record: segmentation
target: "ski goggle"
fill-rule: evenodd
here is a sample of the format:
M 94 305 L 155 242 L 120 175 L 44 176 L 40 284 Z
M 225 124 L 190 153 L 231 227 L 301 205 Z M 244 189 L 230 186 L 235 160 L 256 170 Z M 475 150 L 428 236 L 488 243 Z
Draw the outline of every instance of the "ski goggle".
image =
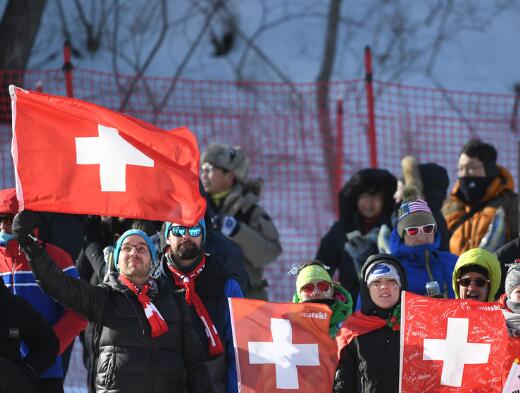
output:
M 459 284 L 463 287 L 468 287 L 473 281 L 477 287 L 481 288 L 487 285 L 487 284 L 491 281 L 480 277 L 473 279 L 467 277 L 465 278 L 461 278 L 457 280 Z
M 171 226 L 170 228 L 170 232 L 176 237 L 181 237 L 185 235 L 187 233 L 192 237 L 199 237 L 202 233 L 202 229 L 200 225 L 197 225 L 192 227 L 180 226 Z
M 418 235 L 420 231 L 424 233 L 425 234 L 429 234 L 434 233 L 435 229 L 435 224 L 426 224 L 428 225 L 410 227 L 406 227 L 404 230 L 408 236 L 413 237 Z
M 305 285 L 300 290 L 307 294 L 312 293 L 316 290 L 317 287 L 318 291 L 325 292 L 329 290 L 331 286 L 330 282 L 325 281 L 321 281 L 315 284 L 313 283 L 309 283 Z

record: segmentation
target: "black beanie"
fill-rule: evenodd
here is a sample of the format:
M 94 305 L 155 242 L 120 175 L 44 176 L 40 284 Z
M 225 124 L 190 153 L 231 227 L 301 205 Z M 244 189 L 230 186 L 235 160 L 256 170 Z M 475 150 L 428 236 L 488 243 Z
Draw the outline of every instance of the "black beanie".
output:
M 471 264 L 463 266 L 459 269 L 459 273 L 458 278 L 462 277 L 464 274 L 472 272 L 479 273 L 483 275 L 488 279 L 489 279 L 489 273 L 487 269 L 480 265 L 474 264 Z

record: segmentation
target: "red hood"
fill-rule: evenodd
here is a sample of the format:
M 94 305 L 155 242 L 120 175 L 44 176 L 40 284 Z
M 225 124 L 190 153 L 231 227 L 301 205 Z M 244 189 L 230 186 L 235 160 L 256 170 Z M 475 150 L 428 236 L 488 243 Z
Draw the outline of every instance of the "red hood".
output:
M 13 187 L 9 189 L 4 189 L 0 190 L 0 214 L 4 213 L 16 214 L 18 211 L 18 206 L 19 208 L 18 201 L 16 195 L 16 191 Z

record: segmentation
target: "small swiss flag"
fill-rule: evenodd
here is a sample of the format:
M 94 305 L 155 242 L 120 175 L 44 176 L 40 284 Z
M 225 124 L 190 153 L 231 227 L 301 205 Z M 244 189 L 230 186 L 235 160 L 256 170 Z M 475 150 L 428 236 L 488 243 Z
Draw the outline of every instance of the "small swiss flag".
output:
M 503 316 L 498 303 L 486 303 L 469 300 L 437 299 L 421 296 L 408 292 L 402 293 L 401 335 L 401 366 L 400 391 L 404 393 L 455 392 L 501 392 L 504 361 L 507 353 L 508 337 Z
M 331 392 L 337 363 L 337 344 L 329 335 L 330 308 L 326 305 L 309 303 L 272 303 L 256 300 L 229 298 L 240 393 L 265 393 L 282 392 L 286 393 L 301 392 L 311 393 L 320 392 Z
M 10 85 L 12 105 L 13 136 L 12 151 L 15 168 L 17 194 L 21 209 L 82 214 L 92 214 L 177 222 L 186 225 L 193 225 L 204 215 L 205 201 L 199 192 L 199 152 L 195 136 L 185 126 L 168 132 L 139 120 L 84 101 L 23 90 Z

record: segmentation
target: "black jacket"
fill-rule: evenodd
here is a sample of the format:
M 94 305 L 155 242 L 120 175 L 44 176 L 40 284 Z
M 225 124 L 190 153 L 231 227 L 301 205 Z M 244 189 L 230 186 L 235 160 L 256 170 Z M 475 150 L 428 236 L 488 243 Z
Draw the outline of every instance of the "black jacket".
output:
M 345 347 L 341 351 L 334 383 L 334 393 L 390 393 L 399 391 L 400 336 L 400 332 L 392 330 L 388 325 L 356 337 Z M 393 309 L 383 310 L 376 306 L 371 299 L 366 282 L 362 280 L 360 289 L 361 303 L 361 312 L 366 315 L 374 316 L 385 319 L 391 316 Z M 397 259 L 389 254 L 377 254 L 372 256 L 367 260 L 362 269 L 362 277 L 365 277 L 367 271 L 375 264 L 381 262 L 389 263 L 396 267 L 401 279 L 401 289 L 406 289 L 407 284 L 405 271 Z
M 194 329 L 205 346 L 205 357 L 206 365 L 210 374 L 213 387 L 216 392 L 225 392 L 227 383 L 226 335 L 225 333 L 226 325 L 226 316 L 228 313 L 228 300 L 225 290 L 226 281 L 234 276 L 227 270 L 219 257 L 207 254 L 205 267 L 196 279 L 196 291 L 201 300 L 204 305 L 216 328 L 223 345 L 225 346 L 224 354 L 214 359 L 209 358 L 208 349 L 208 338 L 203 324 L 194 307 L 189 307 L 191 311 Z M 154 272 L 153 276 L 159 281 L 161 286 L 169 287 L 175 290 L 179 289 L 175 284 L 171 273 L 167 266 L 167 257 L 163 256 L 161 263 Z M 184 288 L 180 292 L 185 294 Z
M 69 277 L 56 267 L 51 258 L 44 252 L 30 262 L 34 274 L 44 292 L 64 305 L 80 313 L 96 325 L 98 355 L 96 381 L 96 390 L 100 392 L 120 393 L 181 393 L 186 389 L 190 392 L 212 392 L 207 371 L 203 363 L 203 346 L 193 330 L 191 316 L 182 295 L 170 289 L 159 286 L 152 280 L 152 287 L 149 291 L 150 298 L 168 325 L 168 332 L 158 337 L 151 338 L 151 330 L 142 306 L 135 295 L 118 281 L 117 274 L 110 275 L 108 284 L 101 286 L 93 286 L 86 282 Z
M 49 368 L 55 362 L 59 347 L 58 340 L 51 327 L 42 316 L 24 298 L 11 294 L 0 277 L 0 392 L 32 392 L 33 387 L 31 381 L 35 382 L 41 374 Z M 22 360 L 20 352 L 20 345 L 22 341 L 28 346 L 28 355 Z
M 520 259 L 520 237 L 517 237 L 505 244 L 496 251 L 496 255 L 501 265 L 502 274 L 501 279 L 501 283 L 496 295 L 496 300 L 504 293 L 505 289 L 505 279 L 507 275 L 508 269 L 510 264 L 514 264 L 516 259 Z
M 388 170 L 378 169 L 363 169 L 355 174 L 344 186 L 338 196 L 340 216 L 327 233 L 321 240 L 316 258 L 331 268 L 330 274 L 332 275 L 336 269 L 339 269 L 339 278 L 342 285 L 352 296 L 355 303 L 359 292 L 359 282 L 356 264 L 360 267 L 368 256 L 377 252 L 376 241 L 373 242 L 373 246 L 360 256 L 357 262 L 344 246 L 348 242 L 347 233 L 357 230 L 363 233 L 362 220 L 357 208 L 357 202 L 360 195 L 366 192 L 373 194 L 380 192 L 383 196 L 383 202 L 382 213 L 379 221 L 374 223 L 374 227 L 378 227 L 383 224 L 390 226 L 390 220 L 395 204 L 393 197 L 397 186 L 397 180 Z

